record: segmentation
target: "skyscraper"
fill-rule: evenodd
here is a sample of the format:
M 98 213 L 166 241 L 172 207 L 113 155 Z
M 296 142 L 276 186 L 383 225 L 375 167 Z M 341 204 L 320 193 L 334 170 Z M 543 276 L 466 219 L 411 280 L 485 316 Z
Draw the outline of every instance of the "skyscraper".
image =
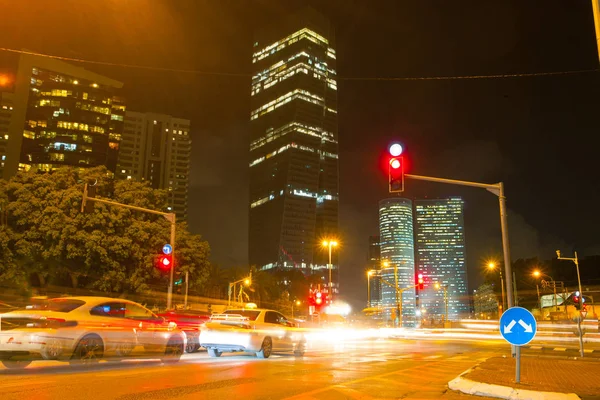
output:
M 162 114 L 127 111 L 125 115 L 124 127 L 118 161 L 116 176 L 123 179 L 135 179 L 139 181 L 148 181 L 154 189 L 167 189 L 169 209 L 176 213 L 178 221 L 187 221 L 189 177 L 191 150 L 190 121 Z
M 9 92 L 0 92 L 0 180 L 3 176 L 3 172 L 6 159 L 8 138 L 9 138 L 8 129 L 13 111 L 13 94 Z
M 55 59 L 21 54 L 15 81 L 15 89 L 13 97 L 13 110 L 8 130 L 8 139 L 4 172 L 5 179 L 19 171 L 32 169 L 48 171 L 61 166 L 87 167 L 105 165 L 114 172 L 119 145 L 125 106 L 122 100 L 115 95 L 124 84 L 73 65 Z
M 370 287 L 368 291 L 369 293 L 368 305 L 372 307 L 376 307 L 381 305 L 381 286 L 382 284 L 380 275 L 381 271 L 381 259 L 380 236 L 369 236 L 369 245 L 368 258 L 369 271 L 372 271 L 369 277 L 368 282 Z
M 424 289 L 420 291 L 419 296 L 420 307 L 425 309 L 428 315 L 435 315 L 439 317 L 445 314 L 444 287 L 447 287 L 448 305 L 448 319 L 455 319 L 468 315 L 470 311 L 467 288 L 467 272 L 465 260 L 464 222 L 463 215 L 464 203 L 462 199 L 457 197 L 447 199 L 423 200 L 415 200 L 417 263 L 417 272 L 424 275 L 426 284 Z M 439 283 L 441 289 L 435 289 L 435 283 Z
M 327 20 L 311 8 L 307 8 L 257 33 L 255 37 L 253 53 L 253 75 L 251 93 L 250 190 L 249 245 L 249 262 L 261 269 L 282 268 L 300 268 L 306 273 L 325 273 L 329 257 L 320 244 L 322 239 L 337 238 L 338 228 L 338 155 L 336 57 L 333 30 Z M 337 254 L 333 251 L 334 277 L 336 282 Z
M 402 325 L 406 327 L 412 327 L 416 326 L 415 315 L 416 308 L 415 287 L 414 243 L 413 232 L 413 213 L 411 200 L 403 198 L 389 198 L 379 201 L 379 221 L 381 258 L 382 264 L 388 263 L 388 267 L 382 267 L 381 274 L 382 279 L 394 284 L 395 280 L 394 267 L 397 267 L 398 288 L 403 291 L 401 295 L 402 311 Z M 388 284 L 382 283 L 381 297 L 382 305 L 386 310 L 386 315 L 390 316 L 395 315 L 396 303 L 396 289 Z

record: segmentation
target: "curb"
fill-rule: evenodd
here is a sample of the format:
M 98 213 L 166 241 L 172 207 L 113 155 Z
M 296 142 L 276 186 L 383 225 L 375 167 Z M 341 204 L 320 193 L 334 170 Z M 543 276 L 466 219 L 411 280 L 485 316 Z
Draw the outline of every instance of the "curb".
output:
M 580 400 L 579 396 L 573 393 L 544 392 L 521 389 L 516 389 L 511 387 L 484 383 L 473 381 L 462 377 L 473 370 L 469 369 L 459 375 L 459 376 L 448 383 L 448 387 L 452 390 L 471 395 L 490 397 L 513 400 L 521 399 L 524 400 Z

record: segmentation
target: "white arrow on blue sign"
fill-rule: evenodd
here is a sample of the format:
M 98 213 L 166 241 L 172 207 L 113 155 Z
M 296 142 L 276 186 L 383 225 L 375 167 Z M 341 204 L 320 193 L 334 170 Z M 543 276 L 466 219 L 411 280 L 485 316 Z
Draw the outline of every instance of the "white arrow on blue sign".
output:
M 520 307 L 511 307 L 503 313 L 500 319 L 500 332 L 504 339 L 511 344 L 517 346 L 523 346 L 530 342 L 535 336 L 537 329 L 537 325 L 533 314 L 527 309 Z
M 169 244 L 165 244 L 162 249 L 163 253 L 163 254 L 168 255 L 172 253 L 172 246 Z

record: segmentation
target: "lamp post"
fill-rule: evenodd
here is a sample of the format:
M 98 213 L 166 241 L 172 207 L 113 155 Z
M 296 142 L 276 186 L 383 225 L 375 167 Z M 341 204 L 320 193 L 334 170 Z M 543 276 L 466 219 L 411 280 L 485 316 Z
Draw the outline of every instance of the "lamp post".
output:
M 232 294 L 235 302 L 235 290 L 236 286 L 238 283 L 242 283 L 247 286 L 250 286 L 252 281 L 251 280 L 251 274 L 250 272 L 250 276 L 236 281 L 232 282 L 229 283 L 228 294 L 228 306 L 229 308 L 231 306 Z
M 559 260 L 566 260 L 573 261 L 576 267 L 578 280 L 579 294 L 581 301 L 582 305 L 584 300 L 581 283 L 579 268 L 577 252 L 574 252 L 574 258 L 562 257 L 560 250 L 556 250 L 557 258 Z M 581 313 L 578 319 L 579 338 L 580 346 L 580 355 L 583 359 L 584 356 L 583 339 L 583 334 L 581 324 Z
M 367 290 L 368 288 L 367 294 L 368 300 L 367 304 L 370 309 L 372 302 L 371 304 L 370 289 L 370 276 L 374 274 L 377 271 L 373 270 L 369 270 L 368 272 L 367 270 L 367 275 L 368 285 Z
M 301 303 L 300 300 L 296 300 L 296 301 L 292 303 L 292 308 L 291 317 L 293 320 L 294 316 L 294 303 L 296 306 L 300 306 Z
M 332 275 L 332 247 L 336 247 L 339 243 L 335 240 L 325 240 L 321 243 L 324 247 L 328 247 L 329 255 L 329 261 L 328 265 L 329 273 L 329 299 L 331 305 L 333 302 L 333 296 Z
M 555 311 L 558 311 L 557 304 L 556 283 L 552 277 L 539 271 L 540 270 L 536 270 L 532 273 L 534 277 L 538 278 L 542 276 L 545 276 L 549 278 L 553 287 L 554 298 L 553 302 L 555 307 Z M 541 300 L 539 292 L 539 287 L 538 290 L 538 301 L 540 301 L 540 313 L 542 308 Z M 542 281 L 543 284 L 547 281 Z
M 505 301 L 504 286 L 504 282 L 501 268 L 499 268 L 501 283 L 502 309 L 503 313 L 506 309 L 505 308 Z M 495 270 L 496 266 L 497 265 L 493 262 L 489 262 L 487 266 L 489 270 Z
M 443 289 L 444 293 L 445 308 L 445 312 L 444 323 L 445 325 L 448 321 L 448 297 L 447 292 L 448 286 L 446 285 L 443 286 L 438 283 L 436 283 L 435 286 L 436 289 Z

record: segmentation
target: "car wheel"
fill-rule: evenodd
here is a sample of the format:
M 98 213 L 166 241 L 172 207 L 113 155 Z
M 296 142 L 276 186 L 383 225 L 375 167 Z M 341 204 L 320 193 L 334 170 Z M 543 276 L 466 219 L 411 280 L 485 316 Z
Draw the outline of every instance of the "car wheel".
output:
M 200 345 L 196 343 L 192 343 L 188 342 L 185 349 L 186 353 L 193 353 L 198 351 L 200 347 Z
M 222 354 L 222 352 L 215 348 L 208 348 L 207 350 L 210 357 L 220 357 Z
M 272 341 L 270 337 L 265 337 L 261 346 L 261 350 L 255 354 L 257 357 L 263 359 L 269 358 L 272 352 Z
M 18 360 L 4 360 L 0 361 L 4 366 L 5 367 L 9 369 L 21 369 L 25 368 L 29 365 L 30 365 L 31 361 L 27 361 L 23 360 L 24 361 Z
M 304 356 L 306 348 L 306 343 L 305 341 L 301 341 L 297 343 L 295 348 L 294 350 L 294 354 L 296 357 L 300 357 Z
M 64 350 L 63 345 L 60 340 L 56 339 L 50 339 L 41 351 L 41 355 L 44 360 L 53 360 L 58 359 L 62 355 Z
M 165 348 L 165 352 L 162 358 L 162 362 L 169 362 L 171 363 L 179 361 L 182 355 L 184 350 L 184 346 L 182 340 L 178 338 L 173 337 L 169 339 L 169 340 Z
M 70 364 L 74 365 L 89 364 L 97 363 L 104 355 L 104 348 L 102 340 L 98 335 L 85 335 L 78 343 L 71 357 Z

